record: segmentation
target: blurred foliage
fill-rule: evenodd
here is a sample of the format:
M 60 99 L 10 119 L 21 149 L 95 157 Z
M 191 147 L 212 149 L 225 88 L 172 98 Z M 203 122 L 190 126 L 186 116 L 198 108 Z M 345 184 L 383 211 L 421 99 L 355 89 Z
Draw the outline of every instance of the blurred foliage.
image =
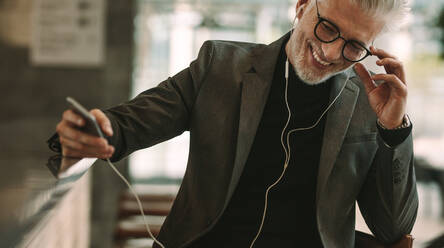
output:
M 429 53 L 422 54 L 415 54 L 413 58 L 407 61 L 405 65 L 407 77 L 409 81 L 412 88 L 419 89 L 427 89 L 430 79 L 437 77 L 444 77 L 444 60 L 441 59 L 439 55 L 433 55 Z
M 444 58 L 444 8 L 442 8 L 438 16 L 437 23 L 436 21 L 436 26 L 439 28 L 440 32 L 440 36 L 439 40 L 441 44 L 441 58 Z

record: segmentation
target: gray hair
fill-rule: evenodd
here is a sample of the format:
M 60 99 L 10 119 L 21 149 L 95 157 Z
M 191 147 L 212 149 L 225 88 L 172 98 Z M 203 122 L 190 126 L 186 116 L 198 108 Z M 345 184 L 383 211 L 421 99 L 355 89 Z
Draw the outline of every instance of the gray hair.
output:
M 404 22 L 406 18 L 410 11 L 409 0 L 349 0 L 350 2 L 359 6 L 362 10 L 371 15 L 380 18 L 384 18 L 386 22 L 383 32 L 392 31 L 400 27 Z M 336 0 L 329 0 L 334 1 Z
M 405 18 L 410 12 L 410 8 L 408 5 L 408 0 L 349 0 L 353 3 L 357 4 L 360 8 L 368 13 L 378 17 L 384 17 L 386 20 L 386 24 L 383 31 L 390 31 L 400 26 L 404 22 Z

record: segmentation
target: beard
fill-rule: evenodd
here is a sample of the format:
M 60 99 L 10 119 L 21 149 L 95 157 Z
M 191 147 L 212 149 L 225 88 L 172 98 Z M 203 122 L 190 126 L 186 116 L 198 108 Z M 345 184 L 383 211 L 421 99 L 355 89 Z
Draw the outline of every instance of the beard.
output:
M 328 68 L 322 71 L 310 64 L 307 56 L 311 56 L 312 51 L 310 47 L 316 46 L 315 42 L 305 38 L 303 30 L 301 30 L 301 25 L 296 25 L 293 30 L 290 39 L 288 43 L 287 55 L 296 74 L 301 80 L 303 82 L 309 85 L 316 85 L 325 82 L 332 77 L 344 71 L 352 65 L 340 64 L 333 64 Z M 320 49 L 316 50 L 319 51 Z
M 298 56 L 294 59 L 293 66 L 292 64 L 294 71 L 295 71 L 297 76 L 301 79 L 301 81 L 309 85 L 315 85 L 320 84 L 325 82 L 332 77 L 342 72 L 343 70 L 336 72 L 325 73 L 324 75 L 320 74 L 319 73 L 312 70 L 305 65 L 304 57 L 300 56 Z
M 320 73 L 313 70 L 307 66 L 303 56 L 297 56 L 294 60 L 293 68 L 296 73 L 296 74 L 301 80 L 303 82 L 309 85 L 315 85 L 323 83 L 327 81 L 327 80 L 344 71 L 345 69 L 334 72 L 328 72 L 321 74 Z

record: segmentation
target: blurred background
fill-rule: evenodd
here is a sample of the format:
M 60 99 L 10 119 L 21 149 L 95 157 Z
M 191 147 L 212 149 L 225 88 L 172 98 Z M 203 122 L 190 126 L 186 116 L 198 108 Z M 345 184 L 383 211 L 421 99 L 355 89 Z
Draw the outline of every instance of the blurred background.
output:
M 38 155 L 41 150 L 47 149 L 45 142 L 53 133 L 63 111 L 67 107 L 64 98 L 71 95 L 89 108 L 107 108 L 129 99 L 187 67 L 195 57 L 203 41 L 211 39 L 247 41 L 269 44 L 288 32 L 294 17 L 296 0 L 92 0 L 0 0 L 0 112 L 1 154 L 17 160 Z M 385 49 L 400 58 L 406 67 L 409 89 L 408 112 L 414 126 L 413 133 L 420 205 L 417 221 L 413 233 L 416 247 L 428 247 L 444 234 L 444 13 L 444 0 L 409 0 L 412 12 L 399 30 L 387 32 L 375 41 L 375 46 Z M 189 133 L 184 134 L 162 144 L 136 152 L 118 164 L 119 169 L 136 185 L 141 189 L 164 185 L 177 189 L 185 170 L 188 153 Z M 111 247 L 112 237 L 116 222 L 118 194 L 126 188 L 108 167 L 95 165 L 92 178 L 91 247 Z M 369 58 L 364 63 L 375 72 L 382 71 L 375 64 L 375 58 Z M 358 218 L 357 229 L 367 230 L 362 218 Z

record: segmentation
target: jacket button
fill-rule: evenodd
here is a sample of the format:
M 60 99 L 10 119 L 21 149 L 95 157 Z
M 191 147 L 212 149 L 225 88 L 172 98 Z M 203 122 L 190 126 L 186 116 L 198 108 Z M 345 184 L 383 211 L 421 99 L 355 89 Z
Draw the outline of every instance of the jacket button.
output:
M 400 163 L 399 159 L 395 159 L 393 163 L 394 163 L 394 168 L 395 170 L 399 170 L 400 168 Z
M 401 182 L 401 178 L 399 177 L 395 177 L 393 181 L 395 185 L 396 184 L 399 184 Z

